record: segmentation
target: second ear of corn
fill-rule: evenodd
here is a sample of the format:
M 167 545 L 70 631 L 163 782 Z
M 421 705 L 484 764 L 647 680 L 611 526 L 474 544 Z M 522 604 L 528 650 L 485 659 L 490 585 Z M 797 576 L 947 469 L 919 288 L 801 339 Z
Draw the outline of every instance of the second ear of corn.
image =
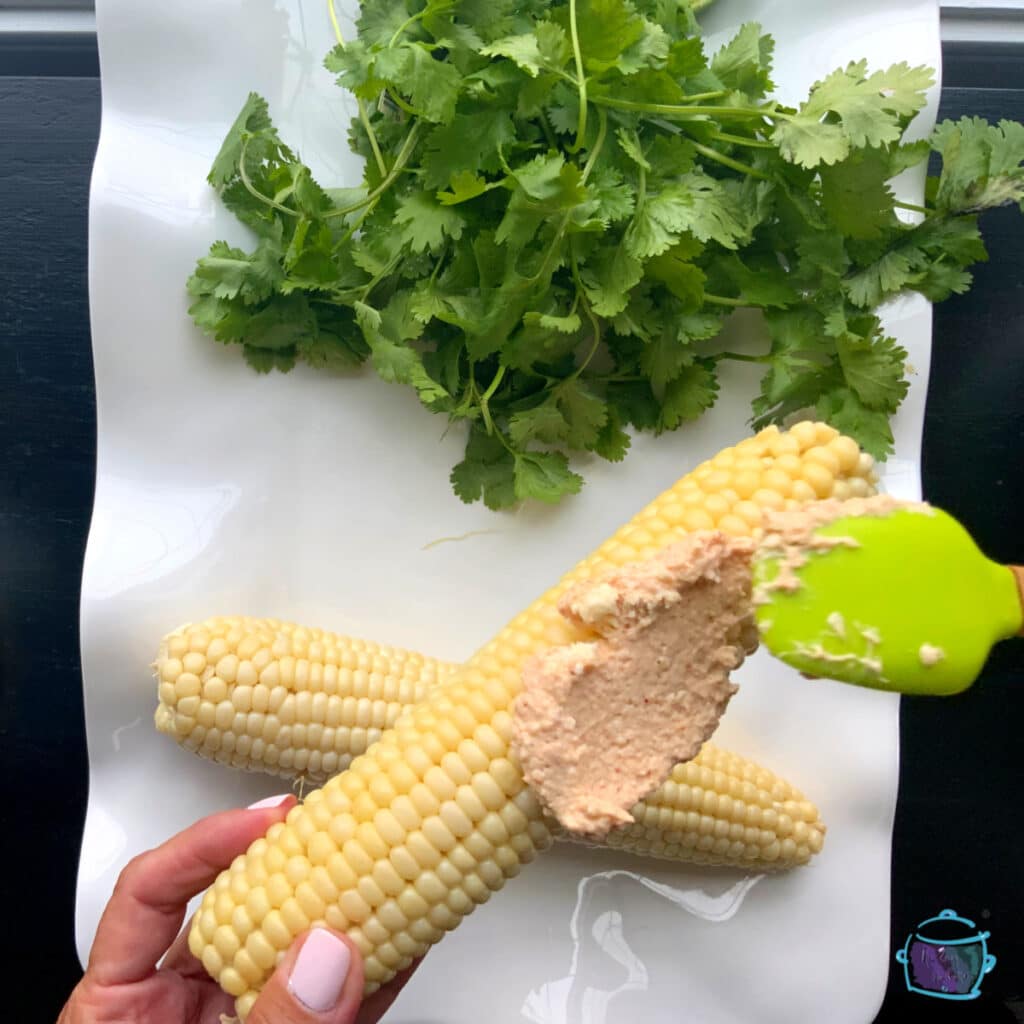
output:
M 296 936 L 319 922 L 349 934 L 364 956 L 368 992 L 373 991 L 424 952 L 552 841 L 547 819 L 510 753 L 513 702 L 519 691 L 522 664 L 538 651 L 582 639 L 557 610 L 558 598 L 572 583 L 651 556 L 690 530 L 710 529 L 746 534 L 758 529 L 762 509 L 817 499 L 871 493 L 873 481 L 871 462 L 854 443 L 826 425 L 807 422 L 783 433 L 771 427 L 706 462 L 652 502 L 417 704 L 342 773 L 331 778 L 238 858 L 205 895 L 188 937 L 191 950 L 225 991 L 236 997 L 237 1012 L 244 1019 L 265 982 Z M 726 828 L 709 843 L 710 857 L 755 868 L 777 861 L 779 851 Z
M 185 748 L 235 768 L 321 783 L 362 753 L 408 710 L 457 671 L 457 666 L 398 648 L 269 619 L 223 617 L 182 628 L 164 639 L 156 663 L 160 700 L 155 717 L 157 728 L 178 740 Z M 600 844 L 640 854 L 693 863 L 724 863 L 729 858 L 716 851 L 718 839 L 725 837 L 762 849 L 761 860 L 787 867 L 802 863 L 820 850 L 824 831 L 815 808 L 799 791 L 757 764 L 708 744 L 690 763 L 676 766 L 670 779 L 632 809 L 634 823 L 614 830 Z M 547 825 L 562 839 L 558 825 L 550 818 Z

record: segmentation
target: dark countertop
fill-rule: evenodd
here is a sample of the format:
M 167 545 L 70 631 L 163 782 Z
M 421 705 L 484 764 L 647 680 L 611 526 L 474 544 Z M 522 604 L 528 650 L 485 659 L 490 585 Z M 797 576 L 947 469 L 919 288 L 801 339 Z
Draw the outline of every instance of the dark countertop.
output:
M 87 787 L 78 638 L 79 577 L 94 490 L 95 418 L 87 287 L 87 217 L 89 180 L 99 125 L 99 89 L 94 52 L 77 40 L 32 51 L 0 42 L 0 450 L 0 769 L 8 925 L 0 941 L 10 986 L 32 998 L 15 1001 L 19 1024 L 51 1024 L 80 974 L 73 938 L 75 878 Z M 1024 641 L 1011 641 L 996 652 L 978 684 L 962 697 L 903 701 L 901 712 L 901 774 L 894 836 L 890 986 L 878 1022 L 904 1021 L 915 1008 L 929 1021 L 1024 1021 L 1024 888 L 1020 863 L 1024 840 L 1024 781 L 1017 724 L 1024 719 Z M 924 497 L 958 515 L 992 557 L 1024 563 L 1024 301 L 1024 220 L 1012 209 L 982 219 L 992 260 L 977 269 L 974 289 L 935 309 L 933 367 L 925 429 Z M 906 992 L 901 968 L 891 957 L 918 923 L 949 906 L 991 933 L 989 948 L 999 959 L 974 1003 L 950 1003 Z M 1024 55 L 978 48 L 947 53 L 941 117 L 979 116 L 1024 120 Z

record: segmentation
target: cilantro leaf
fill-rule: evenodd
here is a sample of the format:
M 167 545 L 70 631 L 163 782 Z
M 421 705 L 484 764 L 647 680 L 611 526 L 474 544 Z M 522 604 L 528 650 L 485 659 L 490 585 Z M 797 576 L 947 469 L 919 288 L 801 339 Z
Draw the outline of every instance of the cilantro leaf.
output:
M 887 184 L 892 174 L 890 161 L 880 149 L 857 150 L 845 159 L 832 165 L 821 167 L 822 207 L 842 234 L 855 239 L 876 239 L 895 225 L 894 197 Z
M 671 187 L 656 195 L 647 197 L 643 204 L 638 207 L 626 233 L 625 242 L 629 254 L 638 260 L 644 260 L 667 251 L 686 228 L 692 197 L 679 187 Z
M 877 318 L 866 317 L 860 327 L 866 334 L 847 333 L 837 338 L 836 345 L 840 366 L 847 384 L 865 406 L 893 413 L 906 395 L 909 386 L 905 378 L 907 354 L 892 338 L 881 336 L 877 329 Z
M 644 347 L 640 360 L 640 367 L 650 379 L 652 388 L 656 396 L 664 395 L 666 385 L 680 375 L 686 367 L 691 366 L 695 359 L 695 353 L 689 345 L 687 339 L 670 330 L 663 330 Z
M 581 274 L 587 298 L 596 314 L 603 317 L 611 317 L 621 312 L 628 304 L 630 290 L 642 279 L 644 270 L 642 262 L 630 252 L 628 245 L 624 242 L 612 248 L 603 248 L 589 259 Z
M 699 361 L 686 368 L 666 386 L 657 423 L 657 433 L 677 429 L 682 423 L 698 419 L 705 411 L 713 406 L 718 394 L 718 385 L 712 364 L 706 361 Z
M 753 254 L 745 264 L 736 254 L 730 252 L 717 259 L 712 267 L 729 281 L 739 300 L 750 306 L 784 308 L 798 302 L 799 295 L 792 282 L 789 274 L 779 263 L 777 259 Z
M 746 234 L 746 227 L 735 199 L 720 182 L 701 173 L 694 172 L 680 176 L 676 184 L 667 186 L 658 194 L 649 198 L 638 209 L 626 234 L 626 243 L 633 257 L 644 259 L 663 253 L 675 243 L 683 232 L 688 232 L 702 242 L 714 241 L 728 249 L 736 249 L 738 240 Z
M 588 193 L 595 203 L 594 217 L 605 227 L 628 218 L 632 213 L 635 207 L 633 187 L 622 178 L 616 169 L 609 167 L 601 167 L 593 172 L 588 183 Z
M 188 290 L 195 295 L 212 295 L 218 298 L 241 298 L 248 303 L 256 303 L 269 298 L 285 276 L 280 263 L 281 255 L 280 246 L 263 239 L 251 255 L 222 241 L 214 242 L 207 256 L 200 259 L 188 284 Z
M 616 60 L 613 67 L 626 76 L 647 73 L 652 66 L 661 66 L 668 56 L 671 40 L 661 25 L 645 19 L 640 38 L 625 48 Z
M 884 254 L 870 265 L 848 275 L 843 282 L 843 288 L 848 298 L 854 305 L 864 308 L 873 308 L 882 302 L 885 297 L 895 294 L 907 287 L 915 280 L 919 263 L 919 253 L 913 250 L 903 251 L 897 249 Z
M 635 129 L 629 129 L 621 125 L 616 131 L 616 135 L 619 145 L 630 160 L 645 171 L 652 171 L 652 166 L 645 156 L 639 139 Z
M 413 252 L 421 252 L 428 249 L 433 252 L 440 250 L 447 238 L 456 241 L 461 237 L 465 222 L 463 217 L 456 211 L 439 203 L 429 192 L 413 192 L 399 199 L 395 222 L 403 226 L 401 236 Z
M 287 372 L 293 368 L 296 362 L 296 353 L 294 348 L 274 349 L 257 348 L 246 343 L 243 347 L 243 356 L 247 364 L 258 373 L 267 374 L 274 370 L 282 372 Z
M 498 510 L 512 506 L 518 498 L 515 476 L 515 462 L 512 454 L 498 438 L 488 435 L 483 428 L 475 425 L 470 430 L 464 457 L 451 471 L 450 480 L 457 496 L 466 504 L 482 499 L 489 509 Z
M 244 153 L 247 170 L 266 162 L 293 159 L 291 152 L 281 141 L 271 120 L 267 100 L 255 93 L 250 93 L 238 116 L 229 130 L 213 163 L 207 179 L 212 186 L 221 188 L 237 178 Z
M 638 430 L 654 430 L 657 426 L 662 404 L 655 396 L 648 381 L 639 380 L 624 382 L 611 382 L 607 389 L 607 397 L 610 407 L 610 419 L 613 415 L 624 423 L 630 424 Z
M 674 309 L 660 331 L 650 339 L 641 352 L 639 360 L 640 369 L 649 377 L 652 389 L 657 396 L 665 395 L 668 384 L 680 376 L 686 368 L 693 366 L 698 355 L 693 346 L 694 342 L 711 338 L 719 333 L 723 322 L 718 316 L 707 314 L 678 314 Z
M 619 462 L 624 459 L 631 445 L 631 439 L 628 433 L 623 429 L 617 413 L 614 407 L 609 406 L 607 418 L 592 446 L 592 450 L 601 457 L 610 462 Z
M 917 226 L 898 229 L 888 240 L 889 248 L 881 252 L 874 260 L 847 274 L 842 283 L 843 290 L 852 303 L 863 308 L 870 308 L 905 289 L 917 290 L 933 301 L 938 301 L 968 288 L 971 278 L 965 267 L 988 258 L 974 217 L 962 216 L 956 218 L 929 218 Z
M 1004 120 L 993 126 L 983 119 L 963 117 L 957 122 L 945 121 L 936 127 L 932 140 L 933 148 L 942 155 L 942 171 L 937 184 L 936 203 L 940 210 L 952 213 L 969 213 L 1016 202 L 1024 212 L 1024 125 Z
M 515 452 L 513 474 L 515 496 L 521 500 L 534 499 L 550 504 L 557 504 L 563 497 L 580 492 L 583 482 L 583 478 L 569 469 L 567 457 L 558 452 L 536 452 Z
M 778 122 L 772 136 L 784 158 L 805 167 L 815 167 L 822 163 L 833 164 L 845 158 L 853 148 L 876 147 L 897 142 L 902 134 L 901 119 L 913 116 L 925 105 L 927 89 L 935 82 L 931 70 L 923 67 L 912 68 L 904 62 L 868 76 L 866 60 L 849 63 L 845 69 L 838 69 L 812 87 L 809 99 L 802 104 L 798 112 Z M 825 120 L 831 114 L 835 120 Z
M 421 352 L 408 343 L 420 337 L 424 326 L 414 313 L 411 291 L 397 292 L 382 311 L 361 302 L 355 303 L 355 318 L 362 331 L 370 351 L 372 363 L 378 375 L 385 381 L 413 386 L 424 405 L 435 409 L 449 408 L 451 397 L 447 390 L 427 372 Z
M 525 314 L 523 319 L 526 324 L 535 325 L 542 329 L 567 334 L 575 334 L 580 330 L 581 322 L 579 314 L 572 312 L 563 316 L 533 312 Z
M 509 435 L 515 445 L 521 447 L 532 441 L 551 444 L 555 444 L 565 441 L 568 433 L 568 423 L 554 400 L 547 400 L 532 408 L 512 414 L 509 421 Z
M 601 430 L 608 418 L 606 403 L 578 378 L 570 377 L 553 389 L 557 403 L 568 426 L 566 441 L 570 447 L 578 449 L 589 449 L 596 443 Z
M 376 0 L 371 4 L 362 5 L 357 23 L 359 40 L 367 44 L 382 47 L 388 46 L 395 36 L 401 33 L 409 18 L 409 11 L 405 0 Z
M 726 88 L 758 98 L 763 97 L 774 88 L 771 77 L 774 42 L 771 36 L 762 34 L 762 26 L 751 21 L 743 25 L 732 40 L 726 44 L 713 56 L 710 67 L 712 72 Z
M 403 42 L 396 46 L 379 52 L 373 64 L 374 72 L 397 92 L 408 96 L 415 111 L 428 121 L 445 124 L 453 119 L 462 78 L 458 68 L 449 61 L 436 58 L 430 47 L 420 43 Z
M 802 392 L 807 381 L 819 374 L 830 347 L 823 343 L 825 331 L 823 317 L 818 311 L 806 308 L 793 310 L 766 312 L 765 317 L 771 343 L 769 355 L 769 369 L 761 383 L 761 393 L 754 403 L 754 412 L 760 417 L 754 423 L 764 423 L 780 417 L 790 410 L 793 396 Z
M 626 0 L 579 0 L 577 7 L 577 27 L 580 47 L 584 60 L 585 71 L 600 73 L 621 66 L 625 54 L 644 37 L 646 22 Z M 568 28 L 568 7 L 559 7 L 551 11 L 552 17 Z
M 500 169 L 499 153 L 511 144 L 515 137 L 511 115 L 487 111 L 476 113 L 456 113 L 450 123 L 433 129 L 427 139 L 424 160 L 424 185 L 429 189 L 447 186 L 458 175 L 471 175 L 497 173 Z
M 565 30 L 561 25 L 546 20 L 538 23 L 534 31 L 501 38 L 482 48 L 480 52 L 485 56 L 501 56 L 509 58 L 530 75 L 535 77 L 545 70 L 559 71 L 571 57 L 572 51 Z
M 315 319 L 304 295 L 277 296 L 248 318 L 239 336 L 247 348 L 291 350 L 308 339 L 315 337 Z
M 796 109 L 771 97 L 774 41 L 756 23 L 741 24 L 709 59 L 694 15 L 699 0 L 362 0 L 353 37 L 328 52 L 323 64 L 359 102 L 346 139 L 363 168 L 361 180 L 319 183 L 278 133 L 264 98 L 250 93 L 212 163 L 208 179 L 224 207 L 253 233 L 249 244 L 213 243 L 185 283 L 196 328 L 221 343 L 238 345 L 244 361 L 261 374 L 305 364 L 339 373 L 365 363 L 381 378 L 412 389 L 428 409 L 470 424 L 465 456 L 452 471 L 452 486 L 462 499 L 504 509 L 524 500 L 557 501 L 581 488 L 567 455 L 586 450 L 614 462 L 626 456 L 632 431 L 662 432 L 699 417 L 717 398 L 717 336 L 730 305 L 755 306 L 764 312 L 770 343 L 753 412 L 756 425 L 798 413 L 824 416 L 881 456 L 892 448 L 888 420 L 906 395 L 905 352 L 883 333 L 874 308 L 908 288 L 936 301 L 970 287 L 972 264 L 987 258 L 974 212 L 1024 200 L 1024 125 L 967 118 L 938 125 L 930 140 L 910 141 L 906 132 L 930 89 L 932 72 L 902 63 L 879 71 L 858 60 L 823 77 Z M 896 212 L 890 181 L 934 152 L 943 160 L 913 225 Z
M 597 443 L 600 433 L 608 418 L 608 412 L 605 402 L 577 378 L 570 377 L 553 388 L 545 400 L 532 408 L 514 413 L 509 419 L 509 434 L 514 444 L 521 449 L 531 441 L 548 444 L 564 443 L 571 448 L 581 450 L 590 448 Z
M 962 294 L 969 290 L 974 276 L 962 267 L 946 262 L 933 262 L 928 265 L 914 281 L 912 288 L 933 303 L 943 301 L 953 294 Z

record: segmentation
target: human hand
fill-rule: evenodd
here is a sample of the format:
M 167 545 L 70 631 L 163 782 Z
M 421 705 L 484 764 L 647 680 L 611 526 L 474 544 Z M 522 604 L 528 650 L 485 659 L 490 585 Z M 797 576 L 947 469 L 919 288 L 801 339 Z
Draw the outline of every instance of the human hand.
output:
M 189 899 L 212 885 L 219 873 L 275 823 L 284 819 L 296 800 L 290 796 L 206 817 L 158 847 L 136 857 L 123 869 L 98 927 L 85 974 L 69 998 L 56 1024 L 220 1024 L 221 1017 L 234 1017 L 234 1002 L 207 973 L 188 948 L 188 927 L 181 929 Z M 346 935 L 318 927 L 297 938 L 253 1005 L 246 1024 L 375 1024 L 392 1003 L 416 964 L 363 1002 L 363 967 L 360 953 Z

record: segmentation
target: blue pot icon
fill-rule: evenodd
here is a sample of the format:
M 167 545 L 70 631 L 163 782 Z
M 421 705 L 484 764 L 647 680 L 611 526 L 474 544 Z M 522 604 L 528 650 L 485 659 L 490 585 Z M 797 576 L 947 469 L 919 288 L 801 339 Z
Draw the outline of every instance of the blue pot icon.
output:
M 904 947 L 896 953 L 896 960 L 903 965 L 907 990 L 934 997 L 953 1000 L 969 1000 L 979 997 L 982 979 L 996 965 L 996 957 L 987 951 L 987 942 L 990 932 L 978 930 L 974 922 L 959 916 L 953 910 L 945 909 L 938 916 L 922 921 L 908 937 Z

